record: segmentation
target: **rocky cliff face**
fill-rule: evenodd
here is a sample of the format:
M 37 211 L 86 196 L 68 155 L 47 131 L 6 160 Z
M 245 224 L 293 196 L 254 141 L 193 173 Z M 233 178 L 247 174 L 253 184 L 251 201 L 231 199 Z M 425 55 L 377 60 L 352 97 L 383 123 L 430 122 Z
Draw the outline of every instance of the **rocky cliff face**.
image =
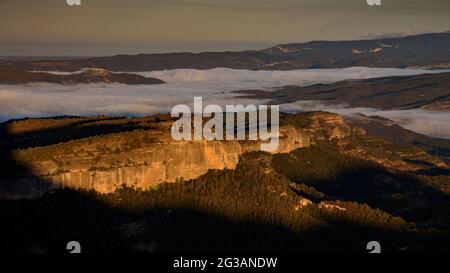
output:
M 202 175 L 211 169 L 221 170 L 226 168 L 231 169 L 235 168 L 241 155 L 246 152 L 257 151 L 261 148 L 260 141 L 174 141 L 170 136 L 169 129 L 172 123 L 166 122 L 159 124 L 157 129 L 116 133 L 70 141 L 54 145 L 42 147 L 14 150 L 11 155 L 17 163 L 26 167 L 28 171 L 20 174 L 19 178 L 5 181 L 1 184 L 3 188 L 1 192 L 8 192 L 12 195 L 33 194 L 40 194 L 49 190 L 62 187 L 91 189 L 104 193 L 112 192 L 123 184 L 140 188 L 148 188 L 163 182 L 175 182 L 182 179 L 191 179 Z M 302 129 L 292 125 L 283 125 L 280 129 L 280 135 L 279 148 L 273 153 L 286 153 L 299 148 L 308 146 L 321 139 L 342 138 L 347 136 L 351 133 L 351 129 L 338 115 L 323 113 L 317 113 L 308 117 L 310 126 Z

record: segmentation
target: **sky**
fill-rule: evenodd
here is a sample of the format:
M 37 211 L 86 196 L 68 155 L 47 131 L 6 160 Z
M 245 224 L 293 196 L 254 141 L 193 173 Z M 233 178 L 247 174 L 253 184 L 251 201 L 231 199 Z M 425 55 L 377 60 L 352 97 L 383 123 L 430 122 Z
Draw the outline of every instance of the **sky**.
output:
M 450 0 L 381 0 L 382 6 L 368 6 L 365 0 L 169 0 L 81 0 L 82 6 L 68 6 L 65 0 L 0 0 L 0 55 L 55 56 L 99 56 L 119 54 L 153 53 L 186 51 L 191 52 L 255 49 L 261 49 L 277 44 L 315 40 L 341 40 L 410 35 L 429 32 L 442 32 L 450 30 Z

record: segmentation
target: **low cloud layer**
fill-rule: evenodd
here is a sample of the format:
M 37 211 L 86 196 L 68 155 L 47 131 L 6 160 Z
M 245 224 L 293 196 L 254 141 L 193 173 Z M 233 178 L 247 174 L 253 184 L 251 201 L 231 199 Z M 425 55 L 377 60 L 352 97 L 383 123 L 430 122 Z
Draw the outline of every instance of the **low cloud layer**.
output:
M 220 89 L 226 91 L 245 89 L 265 89 L 288 85 L 294 85 L 305 86 L 320 83 L 330 83 L 350 79 L 362 79 L 392 76 L 400 76 L 424 74 L 437 73 L 442 71 L 433 70 L 411 69 L 381 68 L 353 67 L 349 68 L 329 69 L 306 69 L 286 71 L 255 71 L 220 68 L 205 70 L 184 69 L 159 71 L 140 73 L 141 75 L 160 79 L 172 84 L 185 84 L 194 85 L 198 83 L 212 90 Z
M 263 104 L 267 101 L 236 98 L 230 91 L 246 89 L 261 89 L 270 90 L 274 87 L 289 85 L 299 85 L 303 86 L 320 83 L 330 83 L 347 79 L 362 79 L 389 76 L 411 75 L 440 72 L 415 69 L 356 68 L 303 70 L 287 71 L 259 71 L 237 70 L 221 68 L 206 70 L 195 70 L 189 69 L 173 70 L 138 73 L 143 75 L 163 79 L 168 84 L 158 85 L 141 85 L 135 86 L 116 84 L 84 84 L 69 86 L 52 84 L 8 85 L 0 85 L 0 122 L 13 118 L 34 117 L 44 117 L 64 115 L 78 115 L 82 116 L 103 114 L 108 115 L 144 115 L 170 112 L 173 106 L 180 103 L 192 105 L 194 96 L 202 96 L 204 105 L 213 103 L 221 105 L 230 104 Z M 445 137 L 450 137 L 450 116 L 446 113 L 438 113 L 420 110 L 396 111 L 380 111 L 373 109 L 350 109 L 343 107 L 326 107 L 318 103 L 310 103 L 300 102 L 283 106 L 282 110 L 302 111 L 309 110 L 325 110 L 339 113 L 354 112 L 359 112 L 387 117 L 412 130 L 430 135 Z

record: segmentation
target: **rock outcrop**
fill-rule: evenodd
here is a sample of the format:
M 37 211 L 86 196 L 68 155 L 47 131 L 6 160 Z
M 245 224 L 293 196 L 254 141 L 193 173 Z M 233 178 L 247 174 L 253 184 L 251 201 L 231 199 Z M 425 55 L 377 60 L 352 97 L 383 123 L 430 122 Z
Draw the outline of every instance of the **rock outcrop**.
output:
M 150 130 L 138 130 L 85 138 L 48 146 L 13 150 L 11 155 L 19 165 L 26 166 L 27 172 L 21 173 L 18 178 L 1 181 L 1 192 L 15 195 L 35 193 L 40 194 L 49 190 L 61 187 L 91 189 L 104 193 L 112 192 L 123 184 L 139 188 L 148 188 L 163 182 L 173 182 L 195 178 L 204 174 L 211 169 L 232 169 L 236 167 L 242 154 L 246 152 L 259 151 L 261 146 L 261 141 L 176 141 L 171 138 L 170 133 L 171 122 L 163 122 L 158 124 L 157 128 Z M 280 129 L 279 148 L 272 153 L 287 153 L 298 148 L 310 146 L 319 140 L 345 137 L 351 133 L 350 127 L 337 115 L 325 113 L 315 113 L 309 117 L 311 126 L 307 128 L 300 129 L 292 125 L 283 125 Z

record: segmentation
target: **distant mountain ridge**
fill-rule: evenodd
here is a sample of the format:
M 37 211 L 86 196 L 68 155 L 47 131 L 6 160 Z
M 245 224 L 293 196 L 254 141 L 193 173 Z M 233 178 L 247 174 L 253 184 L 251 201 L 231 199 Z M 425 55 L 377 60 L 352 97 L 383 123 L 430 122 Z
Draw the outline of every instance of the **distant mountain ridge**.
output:
M 0 67 L 18 68 L 28 70 L 40 70 L 77 71 L 87 67 L 100 68 L 112 71 L 127 71 L 131 72 L 144 71 L 153 71 L 171 69 L 210 69 L 220 67 L 254 70 L 286 70 L 324 68 L 341 68 L 355 66 L 378 67 L 395 67 L 399 68 L 414 67 L 441 68 L 450 66 L 450 32 L 432 33 L 396 38 L 388 38 L 368 40 L 336 41 L 315 41 L 303 43 L 296 43 L 276 46 L 262 50 L 252 50 L 236 52 L 171 53 L 159 54 L 120 55 L 108 57 L 97 57 L 72 60 L 43 60 L 39 61 L 15 60 L 6 60 L 0 61 Z
M 144 84 L 142 85 L 157 84 L 162 84 L 164 81 L 154 78 L 145 77 L 140 75 L 128 73 L 114 73 L 101 69 L 87 69 L 81 72 L 68 75 L 54 74 L 53 73 L 24 71 L 19 69 L 8 69 L 0 68 L 0 84 L 24 84 L 40 82 L 60 84 L 71 85 L 77 84 L 100 83 L 116 83 L 133 85 Z
M 241 98 L 262 99 L 270 99 L 271 103 L 278 104 L 289 103 L 299 101 L 321 101 L 326 104 L 335 104 L 344 103 L 352 107 L 368 107 L 382 109 L 414 109 L 418 108 L 430 110 L 450 111 L 450 72 L 443 73 L 407 76 L 398 76 L 359 80 L 347 80 L 329 84 L 317 84 L 303 87 L 299 86 L 287 86 L 281 87 L 273 91 L 255 90 L 241 90 L 235 91 L 235 93 L 244 94 Z

